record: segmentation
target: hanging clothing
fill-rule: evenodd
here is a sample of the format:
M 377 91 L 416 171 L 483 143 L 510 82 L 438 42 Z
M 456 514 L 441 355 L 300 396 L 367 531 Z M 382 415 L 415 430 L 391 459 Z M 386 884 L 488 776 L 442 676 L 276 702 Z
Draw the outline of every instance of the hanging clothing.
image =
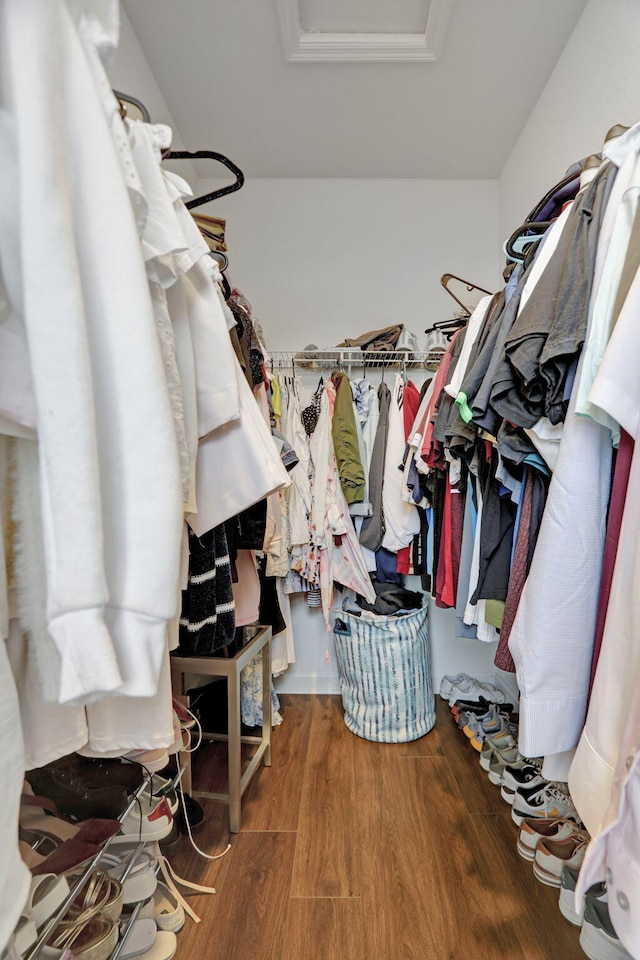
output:
M 621 797 L 620 790 L 630 771 L 625 768 L 622 782 L 613 778 L 621 756 L 626 722 L 637 700 L 640 678 L 640 648 L 637 642 L 638 603 L 640 583 L 640 566 L 638 554 L 638 531 L 640 523 L 640 461 L 638 439 L 640 431 L 640 396 L 638 388 L 637 366 L 640 348 L 637 319 L 640 296 L 640 275 L 638 273 L 620 315 L 589 396 L 591 403 L 596 403 L 634 439 L 635 443 L 601 648 L 586 721 L 571 770 L 569 782 L 579 813 L 593 836 L 601 830 L 612 795 Z
M 372 506 L 372 515 L 364 520 L 359 539 L 361 545 L 374 552 L 381 546 L 384 530 L 383 495 L 383 486 L 389 423 L 389 416 L 391 401 L 391 393 L 387 385 L 383 381 L 378 388 L 379 417 L 372 454 L 369 477 L 369 494 Z
M 193 531 L 189 530 L 189 573 L 187 589 L 183 592 L 180 622 L 180 641 L 179 654 L 183 656 L 211 656 L 234 639 L 235 629 L 235 604 L 233 594 L 231 569 L 225 528 L 222 524 L 199 537 Z
M 172 414 L 135 217 L 111 127 L 120 129 L 122 151 L 129 147 L 115 97 L 108 121 L 90 62 L 66 5 L 60 0 L 25 9 L 13 0 L 2 4 L 1 55 L 6 85 L 1 98 L 15 122 L 15 166 L 21 177 L 13 186 L 5 180 L 9 215 L 2 228 L 2 257 L 8 242 L 21 258 L 20 277 L 26 297 L 9 295 L 24 324 L 33 378 L 39 439 L 47 580 L 47 628 L 62 658 L 54 692 L 60 703 L 85 703 L 116 690 L 131 696 L 154 694 L 168 625 L 175 612 L 182 517 L 180 467 Z M 70 229 L 69 211 L 82 209 L 82 215 Z M 52 322 L 52 303 L 59 312 L 59 322 Z M 56 253 L 42 261 L 44 246 Z M 144 571 L 144 575 L 130 577 L 129 570 Z M 23 50 L 33 53 L 27 66 Z M 73 92 L 72 104 L 61 91 Z
M 344 373 L 333 372 L 332 377 L 336 392 L 335 410 L 332 421 L 332 436 L 341 485 L 347 504 L 363 501 L 366 478 L 360 455 L 354 410 L 353 397 L 349 380 Z
M 191 529 L 199 536 L 291 482 L 281 462 L 272 438 L 234 354 L 232 354 L 232 365 L 236 374 L 240 398 L 240 418 L 208 435 L 199 445 L 196 473 L 196 485 L 198 492 L 198 512 L 187 517 Z
M 333 382 L 329 381 L 323 394 L 319 421 L 310 443 L 310 452 L 315 470 L 313 487 L 312 530 L 319 557 L 322 606 L 327 628 L 330 629 L 330 614 L 333 603 L 334 582 L 338 582 L 360 594 L 372 603 L 376 599 L 339 480 L 336 460 L 331 435 L 331 424 L 334 411 L 336 391 Z
M 384 524 L 385 528 L 381 545 L 394 552 L 408 546 L 413 538 L 420 531 L 420 519 L 416 507 L 402 500 L 403 473 L 401 467 L 403 461 L 405 448 L 405 438 L 402 405 L 403 382 L 401 374 L 396 374 L 389 410 L 389 422 L 384 464 L 384 476 L 382 493 Z

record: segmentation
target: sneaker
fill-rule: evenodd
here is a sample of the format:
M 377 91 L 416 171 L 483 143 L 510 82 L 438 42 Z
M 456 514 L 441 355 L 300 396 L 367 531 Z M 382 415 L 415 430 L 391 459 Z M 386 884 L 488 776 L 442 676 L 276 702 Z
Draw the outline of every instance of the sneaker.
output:
M 565 865 L 578 870 L 583 862 L 590 836 L 584 831 L 576 831 L 576 833 L 564 839 L 541 839 L 536 848 L 533 869 L 534 876 L 541 882 L 549 886 L 560 887 L 562 870 Z
M 137 839 L 141 842 L 147 843 L 163 839 L 171 832 L 173 824 L 173 818 L 167 798 L 158 799 L 143 794 L 122 823 L 121 828 L 121 836 L 128 840 Z M 119 838 L 112 839 L 112 844 L 117 845 Z
M 575 892 L 580 870 L 564 865 L 561 876 L 561 884 L 559 898 L 559 907 L 560 911 L 567 921 L 578 928 L 582 925 L 583 915 L 575 910 Z M 586 892 L 586 897 L 601 900 L 606 899 L 606 885 L 603 881 L 594 885 Z
M 477 715 L 484 715 L 492 707 L 493 702 L 481 696 L 478 700 L 457 700 L 450 709 L 454 720 L 457 721 L 461 713 L 468 712 L 474 713 Z M 513 714 L 514 710 L 513 704 L 509 703 L 502 703 L 499 705 L 501 713 Z
M 580 937 L 580 945 L 584 953 L 592 960 L 630 960 L 631 956 L 618 938 L 610 918 L 607 903 L 594 897 L 587 897 Z
M 537 845 L 540 840 L 564 840 L 579 831 L 579 827 L 574 821 L 562 819 L 530 818 L 525 818 L 520 825 L 520 832 L 517 843 L 517 850 L 519 855 L 530 862 L 534 861 Z
M 495 703 L 503 703 L 506 699 L 504 694 L 494 686 L 492 684 L 482 683 L 471 678 L 466 679 L 455 685 L 451 689 L 449 696 L 449 706 L 453 706 L 456 701 L 460 699 L 479 699 L 480 695 Z
M 575 807 L 569 796 L 556 783 L 546 782 L 527 789 L 517 791 L 514 800 L 511 814 L 513 822 L 520 826 L 523 820 L 528 817 L 535 817 L 551 819 L 569 818 L 579 822 L 579 817 Z
M 505 750 L 500 750 L 493 747 L 492 753 L 489 764 L 489 781 L 497 785 L 502 785 L 504 778 L 504 772 L 508 765 L 518 768 L 527 764 L 528 762 L 519 752 L 518 747 L 509 748 Z M 487 746 L 491 747 L 490 742 Z
M 483 696 L 476 700 L 469 700 L 463 699 L 457 700 L 450 708 L 454 721 L 457 721 L 461 713 L 470 712 L 482 714 L 486 713 L 491 705 L 490 701 L 486 700 Z
M 541 757 L 526 761 L 520 765 L 516 764 L 506 766 L 503 775 L 503 785 L 513 792 L 521 789 L 521 788 L 533 786 L 536 782 L 547 782 L 541 775 L 542 763 Z
M 507 764 L 516 763 L 520 756 L 517 747 L 507 749 L 502 751 L 495 747 L 490 739 L 485 738 L 481 754 L 480 761 L 481 767 L 489 773 L 489 778 L 492 783 L 501 783 L 502 771 Z M 501 773 L 499 779 L 494 778 L 497 772 Z
M 155 798 L 156 804 L 162 797 L 166 798 L 173 817 L 177 813 L 179 806 L 179 802 L 177 792 L 173 785 L 173 779 L 163 777 L 158 774 L 152 774 L 150 782 L 144 791 L 144 795 L 150 803 Z
M 518 730 L 517 726 L 510 721 L 503 730 L 489 734 L 487 737 L 494 749 L 504 751 L 517 746 L 517 734 Z
M 463 727 L 463 731 L 468 739 L 476 738 L 482 742 L 486 736 L 496 737 L 511 726 L 507 717 L 500 714 L 497 706 L 495 706 L 483 717 L 478 718 L 470 714 L 467 724 Z
M 473 679 L 463 672 L 454 676 L 443 676 L 440 685 L 439 694 L 442 699 L 449 701 L 451 694 L 453 688 Z
M 501 797 L 508 805 L 512 806 L 516 795 L 516 791 L 512 790 L 504 785 L 504 782 L 501 786 Z

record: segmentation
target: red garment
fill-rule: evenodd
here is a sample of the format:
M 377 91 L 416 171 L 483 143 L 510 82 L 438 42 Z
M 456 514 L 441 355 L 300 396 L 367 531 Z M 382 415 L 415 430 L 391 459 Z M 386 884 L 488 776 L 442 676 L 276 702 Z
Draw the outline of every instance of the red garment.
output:
M 405 442 L 408 440 L 420 403 L 420 393 L 415 385 L 412 381 L 407 381 L 403 389 L 402 396 L 402 405 Z M 409 575 L 414 571 L 411 562 L 411 545 L 398 551 L 397 556 L 397 572 L 402 574 Z
M 452 556 L 452 586 L 454 599 L 451 606 L 456 606 L 462 545 L 465 505 L 466 487 L 464 493 L 458 488 L 449 488 L 451 496 L 451 538 L 452 546 L 451 550 Z
M 608 606 L 622 520 L 634 447 L 634 439 L 622 429 L 615 467 L 607 525 L 603 563 L 599 593 L 589 692 L 592 688 L 599 658 Z
M 447 472 L 439 550 L 436 579 L 436 606 L 443 608 L 456 607 L 456 592 L 454 585 L 453 541 L 452 530 L 452 492 Z M 459 554 L 458 556 L 458 569 L 459 567 Z
M 446 352 L 444 353 L 434 380 L 434 387 L 428 410 L 428 422 L 423 436 L 421 452 L 421 457 L 425 462 L 429 463 L 429 456 L 432 444 L 433 424 L 434 419 L 442 393 L 448 381 L 448 376 L 452 360 L 452 353 L 457 337 L 461 334 L 459 329 L 450 342 Z
M 404 386 L 402 394 L 402 404 L 405 440 L 408 440 L 420 403 L 420 393 L 415 385 L 412 381 L 407 381 Z

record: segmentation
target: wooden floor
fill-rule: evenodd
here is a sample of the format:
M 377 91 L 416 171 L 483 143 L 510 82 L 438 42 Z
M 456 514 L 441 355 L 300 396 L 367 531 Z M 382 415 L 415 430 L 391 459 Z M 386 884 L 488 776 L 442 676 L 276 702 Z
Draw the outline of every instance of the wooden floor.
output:
M 355 737 L 344 726 L 340 697 L 324 695 L 281 696 L 283 724 L 273 732 L 273 767 L 259 770 L 244 799 L 242 833 L 230 837 L 226 806 L 203 800 L 208 822 L 196 839 L 206 852 L 219 853 L 231 838 L 232 848 L 220 862 L 208 863 L 192 852 L 186 841 L 171 859 L 177 871 L 192 881 L 216 885 L 216 896 L 195 896 L 189 900 L 203 919 L 198 926 L 189 920 L 178 938 L 178 960 L 435 960 L 585 960 L 578 943 L 578 932 L 563 919 L 557 907 L 558 893 L 534 880 L 531 866 L 516 854 L 517 830 L 497 787 L 490 784 L 466 738 L 455 728 L 445 704 L 438 700 L 437 727 L 423 739 L 406 745 L 375 744 Z M 194 787 L 218 791 L 225 787 L 224 745 L 208 743 L 194 759 Z

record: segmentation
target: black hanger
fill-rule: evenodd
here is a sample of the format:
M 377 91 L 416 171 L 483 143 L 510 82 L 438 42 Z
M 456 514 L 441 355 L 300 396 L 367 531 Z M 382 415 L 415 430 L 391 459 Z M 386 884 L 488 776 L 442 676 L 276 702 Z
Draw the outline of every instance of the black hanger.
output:
M 541 221 L 537 222 L 526 222 L 519 227 L 509 238 L 506 242 L 505 249 L 510 258 L 517 261 L 524 262 L 526 254 L 530 251 L 531 244 L 537 244 L 554 221 Z M 529 242 L 525 251 L 515 251 L 514 244 L 521 236 L 530 241 Z M 530 237 L 525 236 L 530 233 Z
M 227 157 L 217 152 L 205 150 L 197 151 L 170 151 L 164 155 L 164 159 L 212 159 L 220 163 L 232 172 L 237 180 L 232 184 L 220 188 L 210 193 L 186 202 L 186 208 L 191 209 L 242 189 L 245 178 L 243 172 Z
M 465 326 L 469 318 L 469 314 L 466 313 L 462 316 L 455 316 L 449 320 L 441 321 L 435 323 L 424 331 L 425 333 L 429 333 L 441 330 L 449 341 L 454 333 L 460 328 Z

